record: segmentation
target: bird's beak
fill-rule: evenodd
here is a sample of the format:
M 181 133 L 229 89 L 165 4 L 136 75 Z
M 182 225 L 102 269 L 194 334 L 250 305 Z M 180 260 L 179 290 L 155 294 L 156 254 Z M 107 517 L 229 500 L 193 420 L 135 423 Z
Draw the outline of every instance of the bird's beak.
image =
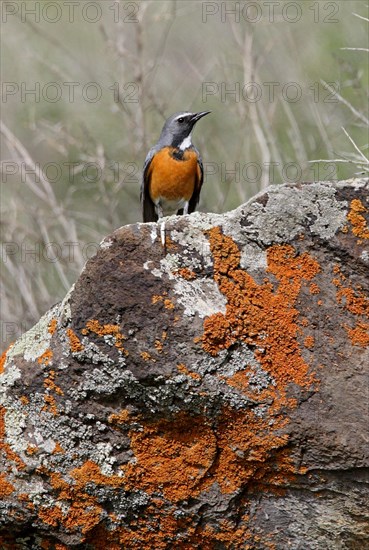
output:
M 210 111 L 204 111 L 202 112 L 196 113 L 192 116 L 191 121 L 195 123 L 196 122 L 201 118 L 206 115 L 212 112 Z

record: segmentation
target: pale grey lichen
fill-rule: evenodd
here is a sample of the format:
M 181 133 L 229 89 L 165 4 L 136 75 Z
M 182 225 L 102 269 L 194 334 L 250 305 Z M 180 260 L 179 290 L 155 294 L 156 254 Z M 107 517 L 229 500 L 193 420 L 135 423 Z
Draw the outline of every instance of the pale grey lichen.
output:
M 216 368 L 217 374 L 224 377 L 229 378 L 238 372 L 243 370 L 247 367 L 256 367 L 260 365 L 255 358 L 254 352 L 244 343 L 240 343 L 232 352 L 223 351 L 223 358 L 219 354 L 220 362 Z
M 347 205 L 346 201 L 338 201 L 335 196 L 337 191 L 332 185 L 318 182 L 298 188 L 286 185 L 281 186 L 277 185 L 270 186 L 267 191 L 267 202 L 265 206 L 256 199 L 265 195 L 265 191 L 261 192 L 245 205 L 240 207 L 247 219 L 248 224 L 243 231 L 244 235 L 256 239 L 265 245 L 290 241 L 305 230 L 307 226 L 313 234 L 317 235 L 324 239 L 329 239 L 346 223 Z
M 227 301 L 224 295 L 219 290 L 218 286 L 213 279 L 201 278 L 197 278 L 191 281 L 183 279 L 177 279 L 174 285 L 174 293 L 178 296 L 177 301 L 184 309 L 184 314 L 191 317 L 197 313 L 201 319 L 218 312 L 225 313 Z
M 199 230 L 197 226 L 194 227 L 191 219 L 191 224 L 182 231 L 173 230 L 171 233 L 171 239 L 183 247 L 183 251 L 181 254 L 181 267 L 187 267 L 190 269 L 194 269 L 201 266 L 208 267 L 212 265 L 212 259 L 209 241 L 206 235 L 205 231 Z
M 90 453 L 90 459 L 95 462 L 100 466 L 101 473 L 108 476 L 113 475 L 113 466 L 118 460 L 111 454 L 113 449 L 113 448 L 110 442 L 99 442 L 91 448 Z M 123 472 L 120 473 L 123 475 Z
M 21 378 L 21 372 L 19 368 L 15 366 L 10 364 L 10 359 L 8 356 L 7 362 L 5 366 L 4 371 L 0 376 L 0 404 L 3 405 L 5 404 L 7 397 L 6 393 L 7 389 L 14 385 L 15 381 Z
M 100 248 L 104 250 L 110 248 L 113 244 L 114 243 L 113 239 L 109 236 L 109 237 L 103 239 L 100 243 Z
M 170 280 L 174 277 L 173 273 L 182 267 L 182 260 L 180 255 L 178 254 L 166 254 L 164 258 L 160 261 L 161 271 L 169 276 Z
M 43 449 L 46 453 L 51 454 L 54 450 L 56 446 L 56 442 L 53 439 L 49 438 L 41 442 L 40 442 L 38 446 Z
M 131 381 L 133 374 L 129 371 L 124 370 L 117 366 L 113 366 L 113 362 L 107 365 L 103 365 L 90 371 L 85 371 L 81 377 L 81 380 L 77 390 L 77 394 L 81 392 L 91 392 L 95 394 L 113 394 L 118 389 L 124 387 L 127 383 L 127 381 Z
M 334 184 L 334 187 L 339 189 L 342 188 L 346 188 L 349 184 L 353 189 L 357 190 L 365 188 L 369 188 L 369 181 L 368 177 L 365 177 L 361 178 L 353 178 L 345 180 L 336 181 Z
M 260 271 L 264 272 L 267 267 L 267 259 L 266 252 L 259 247 L 255 244 L 247 244 L 241 249 L 240 267 L 248 271 Z
M 364 250 L 364 252 L 363 250 L 360 256 L 361 260 L 365 263 L 369 263 L 369 252 L 368 250 Z
M 6 438 L 7 442 L 16 453 L 20 453 L 25 451 L 28 445 L 28 444 L 21 436 L 26 425 L 26 414 L 22 411 L 21 411 L 19 406 L 15 402 L 6 404 L 5 423 L 5 428 Z
M 254 391 L 259 392 L 267 388 L 269 385 L 276 386 L 276 382 L 274 378 L 267 372 L 256 362 L 250 366 L 250 370 L 247 374 L 249 381 L 250 388 Z
M 9 362 L 13 358 L 19 355 L 22 355 L 26 361 L 35 361 L 49 348 L 52 335 L 48 330 L 51 320 L 59 316 L 60 312 L 60 303 L 51 308 L 44 316 L 43 315 L 37 324 L 35 325 L 18 339 L 8 352 L 7 356 Z

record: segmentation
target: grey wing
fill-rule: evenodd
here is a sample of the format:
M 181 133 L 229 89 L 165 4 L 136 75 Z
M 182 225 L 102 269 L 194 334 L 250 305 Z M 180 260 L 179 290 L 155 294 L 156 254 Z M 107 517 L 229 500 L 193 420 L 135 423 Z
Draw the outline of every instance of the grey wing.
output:
M 202 188 L 204 173 L 202 160 L 198 150 L 194 146 L 194 149 L 197 155 L 198 161 L 198 176 L 196 179 L 194 191 L 192 196 L 189 202 L 189 207 L 188 212 L 190 213 L 194 212 L 199 201 L 201 189 Z
M 149 190 L 150 181 L 150 177 L 148 173 L 150 164 L 153 157 L 156 151 L 156 147 L 151 148 L 146 157 L 144 164 L 141 185 L 140 196 L 142 208 L 143 222 L 155 222 L 158 218 L 154 204 L 150 197 Z

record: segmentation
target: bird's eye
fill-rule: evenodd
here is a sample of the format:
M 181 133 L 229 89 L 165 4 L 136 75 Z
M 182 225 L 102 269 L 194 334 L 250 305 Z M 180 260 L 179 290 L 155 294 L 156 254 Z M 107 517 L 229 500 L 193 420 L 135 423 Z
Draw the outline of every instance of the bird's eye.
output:
M 182 117 L 181 117 L 177 119 L 179 123 L 183 123 L 184 122 L 184 118 Z

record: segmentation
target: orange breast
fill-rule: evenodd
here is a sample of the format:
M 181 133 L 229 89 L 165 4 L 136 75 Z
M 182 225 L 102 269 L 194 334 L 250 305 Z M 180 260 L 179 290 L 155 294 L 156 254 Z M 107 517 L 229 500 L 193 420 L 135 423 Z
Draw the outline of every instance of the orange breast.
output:
M 182 160 L 177 160 L 170 154 L 173 149 L 168 147 L 158 152 L 152 160 L 148 172 L 150 183 L 149 193 L 154 203 L 160 196 L 169 201 L 175 201 L 179 199 L 183 199 L 189 201 L 194 191 L 195 186 L 200 179 L 200 168 L 197 161 L 197 155 L 193 150 L 185 151 Z

